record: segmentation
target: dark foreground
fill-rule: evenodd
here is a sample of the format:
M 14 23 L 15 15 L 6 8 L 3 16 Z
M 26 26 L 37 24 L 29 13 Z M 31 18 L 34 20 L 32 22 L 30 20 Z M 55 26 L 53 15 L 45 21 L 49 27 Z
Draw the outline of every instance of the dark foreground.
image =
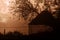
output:
M 56 38 L 56 32 L 49 32 L 51 33 L 47 32 L 41 33 L 32 34 L 27 36 L 28 35 L 23 35 L 18 32 L 14 31 L 16 32 L 11 33 L 13 32 L 10 32 L 6 34 L 4 34 L 4 35 L 0 33 L 0 40 L 35 40 L 33 39 L 38 40 L 42 38 Z

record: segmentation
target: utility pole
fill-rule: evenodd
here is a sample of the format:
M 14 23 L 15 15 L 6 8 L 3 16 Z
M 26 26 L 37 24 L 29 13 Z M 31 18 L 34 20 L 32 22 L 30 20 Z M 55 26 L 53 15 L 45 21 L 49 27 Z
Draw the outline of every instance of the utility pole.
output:
M 6 31 L 4 28 L 4 36 Z
M 5 40 L 5 31 L 6 31 L 4 27 L 4 32 L 3 39 Z

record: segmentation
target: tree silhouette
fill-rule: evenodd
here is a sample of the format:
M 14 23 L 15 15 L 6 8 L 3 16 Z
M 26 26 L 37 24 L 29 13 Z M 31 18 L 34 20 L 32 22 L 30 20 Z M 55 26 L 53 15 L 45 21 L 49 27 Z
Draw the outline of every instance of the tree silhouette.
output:
M 26 20 L 29 19 L 29 21 L 31 21 L 36 13 L 38 15 L 41 12 L 41 8 L 38 8 L 39 5 L 39 3 L 44 3 L 45 5 L 44 6 L 46 6 L 48 9 L 50 5 L 47 4 L 45 4 L 46 3 L 45 0 L 43 1 L 43 0 L 38 0 L 36 1 L 36 4 L 34 8 L 33 4 L 29 0 L 16 0 L 16 3 L 15 4 L 16 4 L 16 7 L 14 11 L 13 15 L 15 15 L 16 16 L 16 14 L 19 14 L 17 15 L 18 20 L 20 20 L 20 17 L 24 18 L 24 20 Z M 55 3 L 56 3 L 56 0 L 55 0 Z M 38 12 L 40 10 L 40 12 Z M 31 16 L 29 17 L 29 16 Z M 31 14 L 31 15 L 30 15 Z
M 18 15 L 19 13 L 18 18 L 20 21 L 20 16 L 21 16 L 26 20 L 27 20 L 30 13 L 34 12 L 38 14 L 39 14 L 37 9 L 36 9 L 38 5 L 39 1 L 36 2 L 38 2 L 35 8 L 34 8 L 32 3 L 29 2 L 31 1 L 25 0 L 26 1 L 22 0 L 16 0 L 16 10 L 13 11 L 16 12 L 12 15 L 15 15 L 17 13 Z M 31 17 L 32 19 L 32 16 L 35 14 L 32 14 Z

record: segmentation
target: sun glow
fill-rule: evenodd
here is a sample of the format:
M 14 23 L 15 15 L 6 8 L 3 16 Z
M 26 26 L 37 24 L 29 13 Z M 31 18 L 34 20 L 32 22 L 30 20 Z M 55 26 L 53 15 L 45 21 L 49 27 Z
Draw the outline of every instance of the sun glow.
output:
M 0 0 L 0 14 L 3 13 L 1 14 L 6 14 L 10 11 L 8 10 L 9 8 L 9 1 L 11 0 Z
M 4 22 L 3 23 L 7 22 L 8 18 L 6 17 L 9 13 L 9 8 L 10 0 L 0 0 L 0 22 Z

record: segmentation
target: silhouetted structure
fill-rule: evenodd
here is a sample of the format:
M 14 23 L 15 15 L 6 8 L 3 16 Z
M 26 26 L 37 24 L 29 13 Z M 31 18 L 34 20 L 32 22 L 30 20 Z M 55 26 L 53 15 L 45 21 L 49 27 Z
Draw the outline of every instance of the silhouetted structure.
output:
M 40 25 L 44 25 L 52 27 L 53 31 L 53 33 L 51 30 L 52 35 L 54 33 L 55 35 L 57 24 L 56 26 L 56 21 L 54 17 L 52 16 L 51 12 L 47 11 L 49 10 L 45 10 L 43 11 L 34 19 L 29 23 L 29 27 L 31 27 L 31 25 Z M 50 32 L 47 32 L 42 35 L 49 33 Z M 35 27 L 37 28 L 39 26 Z M 50 33 L 49 35 L 51 35 Z M 32 30 L 31 29 L 31 31 L 32 31 Z
M 45 10 L 43 11 L 34 19 L 28 24 L 31 25 L 42 25 L 53 26 L 55 25 L 55 21 L 51 13 L 52 12 L 47 11 L 49 10 Z

